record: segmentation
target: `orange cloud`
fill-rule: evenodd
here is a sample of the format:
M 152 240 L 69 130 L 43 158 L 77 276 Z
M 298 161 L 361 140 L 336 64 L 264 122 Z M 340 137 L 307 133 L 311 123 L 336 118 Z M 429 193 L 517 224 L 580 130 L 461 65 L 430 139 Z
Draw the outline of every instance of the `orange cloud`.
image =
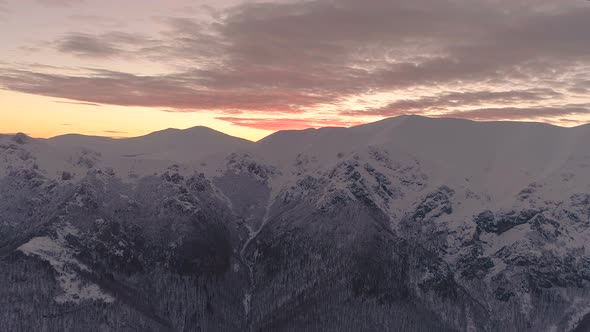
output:
M 365 123 L 366 122 L 341 120 L 335 119 L 321 119 L 305 118 L 301 119 L 283 118 L 250 118 L 228 117 L 217 117 L 216 119 L 232 123 L 233 125 L 258 129 L 267 130 L 298 130 L 310 128 L 329 127 L 349 127 Z

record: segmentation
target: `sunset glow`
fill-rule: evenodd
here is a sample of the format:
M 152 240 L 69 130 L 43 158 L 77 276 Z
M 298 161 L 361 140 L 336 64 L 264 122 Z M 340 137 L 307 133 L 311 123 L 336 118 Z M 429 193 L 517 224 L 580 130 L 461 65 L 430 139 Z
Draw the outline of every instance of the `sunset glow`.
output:
M 285 1 L 168 1 L 0 0 L 0 119 L 0 133 L 24 132 L 40 138 L 70 133 L 118 137 L 138 136 L 170 127 L 185 128 L 201 125 L 255 141 L 277 130 L 332 126 L 351 126 L 403 114 L 490 120 L 540 121 L 562 126 L 574 126 L 590 122 L 590 3 L 586 1 L 507 1 L 503 0 L 467 1 L 460 0 L 378 1 L 341 0 Z

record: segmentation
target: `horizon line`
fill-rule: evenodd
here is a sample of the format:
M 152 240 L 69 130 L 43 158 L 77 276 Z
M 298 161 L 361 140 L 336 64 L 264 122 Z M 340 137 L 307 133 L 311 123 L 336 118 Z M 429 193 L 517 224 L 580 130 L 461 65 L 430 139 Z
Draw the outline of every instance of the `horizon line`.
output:
M 276 130 L 257 140 L 253 140 L 246 138 L 229 134 L 223 131 L 201 125 L 197 125 L 185 128 L 180 128 L 170 127 L 150 132 L 137 136 L 115 136 L 99 135 L 85 134 L 73 132 L 49 137 L 34 137 L 24 132 L 6 133 L 0 133 L 0 135 L 12 135 L 23 134 L 30 138 L 46 140 L 67 136 L 78 136 L 110 139 L 115 140 L 121 140 L 138 138 L 148 136 L 157 133 L 172 130 L 185 131 L 201 127 L 232 137 L 248 141 L 254 143 L 261 141 L 279 132 L 294 132 L 312 130 L 318 130 L 330 128 L 337 128 L 348 129 L 377 123 L 389 120 L 408 117 L 420 118 L 434 120 L 455 120 L 478 123 L 506 123 L 529 124 L 533 124 L 565 129 L 573 129 L 585 126 L 590 124 L 589 122 L 569 127 L 540 121 L 512 120 L 490 120 L 472 119 L 456 117 L 434 116 L 430 116 L 414 114 L 403 114 L 395 116 L 388 117 L 378 120 L 348 127 L 342 126 L 334 126 L 312 127 L 300 129 L 288 129 Z

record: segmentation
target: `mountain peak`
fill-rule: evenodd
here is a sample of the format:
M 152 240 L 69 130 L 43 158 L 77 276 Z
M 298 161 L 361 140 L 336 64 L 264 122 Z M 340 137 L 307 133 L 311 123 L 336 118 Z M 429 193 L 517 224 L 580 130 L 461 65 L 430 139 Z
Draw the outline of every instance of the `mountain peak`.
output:
M 25 133 L 19 132 L 20 133 L 16 133 L 13 137 L 13 141 L 17 143 L 18 144 L 25 144 L 32 138 L 26 134 Z
M 130 139 L 151 138 L 163 138 L 165 139 L 178 137 L 179 138 L 200 138 L 200 136 L 207 137 L 221 137 L 233 139 L 240 141 L 247 142 L 251 142 L 245 139 L 236 137 L 211 128 L 204 126 L 195 126 L 184 129 L 173 128 L 169 128 L 162 130 L 153 132 L 142 136 L 132 138 Z

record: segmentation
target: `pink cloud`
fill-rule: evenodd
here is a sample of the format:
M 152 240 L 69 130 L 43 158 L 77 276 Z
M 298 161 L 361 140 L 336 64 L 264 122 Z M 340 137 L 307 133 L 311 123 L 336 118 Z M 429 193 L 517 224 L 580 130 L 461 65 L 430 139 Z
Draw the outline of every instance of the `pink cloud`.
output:
M 228 117 L 217 117 L 216 119 L 229 122 L 235 125 L 239 126 L 265 130 L 298 130 L 311 128 L 330 127 L 349 127 L 363 124 L 366 122 L 356 121 L 350 121 L 335 119 L 323 119 L 303 118 L 299 119 L 285 118 L 250 118 Z

